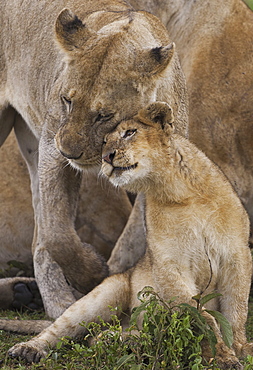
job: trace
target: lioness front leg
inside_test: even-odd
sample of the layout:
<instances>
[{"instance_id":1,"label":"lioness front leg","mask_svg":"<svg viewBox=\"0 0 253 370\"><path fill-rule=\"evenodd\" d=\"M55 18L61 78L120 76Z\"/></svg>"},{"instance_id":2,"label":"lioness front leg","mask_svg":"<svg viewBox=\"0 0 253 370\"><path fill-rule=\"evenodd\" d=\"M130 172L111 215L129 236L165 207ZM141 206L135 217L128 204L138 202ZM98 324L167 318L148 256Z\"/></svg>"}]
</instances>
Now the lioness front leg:
<instances>
[{"instance_id":1,"label":"lioness front leg","mask_svg":"<svg viewBox=\"0 0 253 370\"><path fill-rule=\"evenodd\" d=\"M66 278L74 288L83 293L87 293L102 281L108 274L108 268L106 263L102 257L98 255L94 249L89 245L81 242L75 230L74 225L81 177L80 173L70 167L64 158L55 147L52 138L48 139L41 138L39 149L39 166L38 170L39 174L40 200L40 215L38 233L38 242L36 248L43 253L43 250L47 250L52 258L61 268Z\"/></svg>"},{"instance_id":2,"label":"lioness front leg","mask_svg":"<svg viewBox=\"0 0 253 370\"><path fill-rule=\"evenodd\" d=\"M109 322L112 314L110 307L119 307L123 310L127 310L129 303L129 295L130 291L129 276L129 272L125 273L111 276L106 279L89 293L69 307L52 325L45 329L37 336L30 341L17 344L8 351L9 355L13 357L20 357L25 359L29 362L37 362L48 353L49 348L55 346L59 339L65 336L75 337L79 335L84 334L86 330L84 326L78 325L83 322L98 322L98 316L102 317L103 321Z\"/></svg>"},{"instance_id":3,"label":"lioness front leg","mask_svg":"<svg viewBox=\"0 0 253 370\"><path fill-rule=\"evenodd\" d=\"M14 124L15 133L20 149L28 167L31 181L32 200L34 211L35 229L34 227L33 248L32 246L34 267L36 280L43 300L44 308L48 316L52 318L56 318L60 316L68 306L75 302L75 298L69 285L68 285L60 267L52 258L45 248L40 248L38 241L38 233L40 217L40 198L39 189L38 166L38 140L27 126L21 116L17 114L15 120L15 126Z\"/></svg>"}]
</instances>

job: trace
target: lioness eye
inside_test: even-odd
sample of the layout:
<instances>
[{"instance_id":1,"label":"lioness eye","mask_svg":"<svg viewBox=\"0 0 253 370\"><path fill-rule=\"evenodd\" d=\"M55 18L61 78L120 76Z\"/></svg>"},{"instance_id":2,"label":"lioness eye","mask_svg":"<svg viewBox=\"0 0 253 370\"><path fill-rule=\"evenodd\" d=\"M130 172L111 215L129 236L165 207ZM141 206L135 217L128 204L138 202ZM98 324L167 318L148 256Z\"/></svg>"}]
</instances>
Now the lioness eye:
<instances>
[{"instance_id":1,"label":"lioness eye","mask_svg":"<svg viewBox=\"0 0 253 370\"><path fill-rule=\"evenodd\" d=\"M132 129L130 130L126 130L123 135L122 137L124 138L128 138L132 136L136 133L137 130L136 129Z\"/></svg>"},{"instance_id":2,"label":"lioness eye","mask_svg":"<svg viewBox=\"0 0 253 370\"><path fill-rule=\"evenodd\" d=\"M72 102L71 99L67 98L66 96L62 95L61 98L64 103L67 107L68 112L70 112L72 106Z\"/></svg>"},{"instance_id":3,"label":"lioness eye","mask_svg":"<svg viewBox=\"0 0 253 370\"><path fill-rule=\"evenodd\" d=\"M114 115L113 113L103 114L104 113L99 113L96 117L94 121L96 123L101 121L105 122L110 120Z\"/></svg>"}]
</instances>

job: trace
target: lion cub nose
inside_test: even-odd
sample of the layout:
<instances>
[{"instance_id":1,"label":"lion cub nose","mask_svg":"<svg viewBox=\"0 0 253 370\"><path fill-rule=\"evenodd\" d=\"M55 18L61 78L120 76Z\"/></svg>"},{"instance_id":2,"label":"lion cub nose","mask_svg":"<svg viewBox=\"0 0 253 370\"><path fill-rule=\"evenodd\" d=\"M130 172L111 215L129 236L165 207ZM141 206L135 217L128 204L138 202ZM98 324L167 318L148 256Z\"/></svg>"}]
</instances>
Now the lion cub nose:
<instances>
[{"instance_id":1,"label":"lion cub nose","mask_svg":"<svg viewBox=\"0 0 253 370\"><path fill-rule=\"evenodd\" d=\"M107 154L102 157L103 160L109 164L113 165L112 164L113 159L115 156L116 151L113 151L115 152L109 153Z\"/></svg>"}]
</instances>

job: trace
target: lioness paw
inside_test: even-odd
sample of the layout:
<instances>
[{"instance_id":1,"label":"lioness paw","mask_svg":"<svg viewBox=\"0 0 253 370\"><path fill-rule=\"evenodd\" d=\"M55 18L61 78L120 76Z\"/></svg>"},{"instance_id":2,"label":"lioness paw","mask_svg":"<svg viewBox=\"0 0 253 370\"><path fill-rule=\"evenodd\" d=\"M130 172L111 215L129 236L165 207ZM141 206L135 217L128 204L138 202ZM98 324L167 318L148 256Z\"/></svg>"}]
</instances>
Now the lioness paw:
<instances>
[{"instance_id":1,"label":"lioness paw","mask_svg":"<svg viewBox=\"0 0 253 370\"><path fill-rule=\"evenodd\" d=\"M20 358L24 359L28 362L30 363L34 362L35 363L39 362L41 358L45 357L47 355L47 351L46 350L42 350L37 347L36 346L36 342L34 345L29 343L22 342L22 343L17 344L11 348L8 352L8 356L15 358Z\"/></svg>"},{"instance_id":2,"label":"lioness paw","mask_svg":"<svg viewBox=\"0 0 253 370\"><path fill-rule=\"evenodd\" d=\"M38 287L36 281L32 281L30 282L20 282L14 285L13 291L14 297L12 304L12 307L16 309L20 309L23 307L27 307L33 310L37 310L43 308L43 304Z\"/></svg>"}]
</instances>

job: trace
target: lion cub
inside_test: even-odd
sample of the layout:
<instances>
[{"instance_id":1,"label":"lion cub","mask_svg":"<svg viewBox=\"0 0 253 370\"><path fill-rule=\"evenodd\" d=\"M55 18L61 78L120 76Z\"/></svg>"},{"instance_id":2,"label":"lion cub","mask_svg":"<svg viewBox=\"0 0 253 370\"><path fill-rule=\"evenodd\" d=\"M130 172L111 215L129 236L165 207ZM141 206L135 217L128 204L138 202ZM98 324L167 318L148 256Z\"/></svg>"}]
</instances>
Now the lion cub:
<instances>
[{"instance_id":1,"label":"lion cub","mask_svg":"<svg viewBox=\"0 0 253 370\"><path fill-rule=\"evenodd\" d=\"M203 313L215 331L217 338L217 360L220 367L241 369L238 357L253 353L253 344L246 342L244 325L247 317L249 291L251 282L252 264L250 251L248 247L249 225L246 213L229 183L221 172L205 155L186 139L174 133L172 109L164 102L156 102L141 110L133 119L121 122L114 131L107 135L103 147L103 162L101 172L116 186L123 187L132 192L145 192L146 204L147 249L145 256L131 269L124 273L108 277L97 287L70 307L48 328L29 342L15 345L9 352L12 356L23 356L29 361L36 361L46 354L48 345L55 345L58 339L65 335L74 336L86 330L78 324L82 321L95 321L99 314L105 320L109 320L111 313L109 306L121 306L123 310L131 309L138 305L137 294L144 286L151 286L165 299L178 296L178 303L186 302L194 305L193 296L197 294L206 294L215 290L223 295L210 303L209 308L218 310L224 314L232 325L234 337L233 349L226 348L215 320L207 312Z\"/></svg>"}]
</instances>

